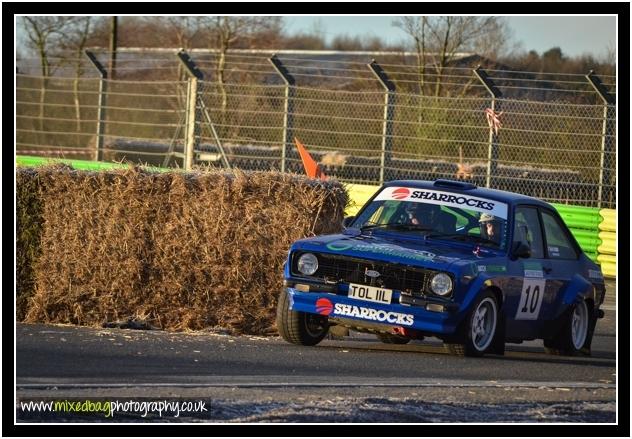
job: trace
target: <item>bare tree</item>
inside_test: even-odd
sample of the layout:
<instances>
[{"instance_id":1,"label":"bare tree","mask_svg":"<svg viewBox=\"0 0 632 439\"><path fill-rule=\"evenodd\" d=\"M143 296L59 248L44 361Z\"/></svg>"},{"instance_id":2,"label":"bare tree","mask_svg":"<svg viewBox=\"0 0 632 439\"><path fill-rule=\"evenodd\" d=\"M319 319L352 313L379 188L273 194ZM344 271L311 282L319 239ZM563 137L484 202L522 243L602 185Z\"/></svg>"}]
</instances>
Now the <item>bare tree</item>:
<instances>
[{"instance_id":1,"label":"bare tree","mask_svg":"<svg viewBox=\"0 0 632 439\"><path fill-rule=\"evenodd\" d=\"M229 49L233 47L239 42L241 46L246 46L251 47L255 41L256 35L272 28L280 28L281 21L281 17L269 17L261 16L257 17L214 16L202 18L202 24L208 34L209 46L218 50L218 60L215 68L216 78L221 96L221 108L223 113L226 109L227 103L227 96L225 87L226 79L225 75L226 71L226 57Z\"/></svg>"},{"instance_id":2,"label":"bare tree","mask_svg":"<svg viewBox=\"0 0 632 439\"><path fill-rule=\"evenodd\" d=\"M77 131L81 131L81 109L79 95L79 83L80 79L83 74L83 52L86 47L88 39L90 35L93 23L93 17L86 16L84 17L75 17L67 23L60 38L60 49L68 51L71 55L70 62L74 69L73 94Z\"/></svg>"},{"instance_id":3,"label":"bare tree","mask_svg":"<svg viewBox=\"0 0 632 439\"><path fill-rule=\"evenodd\" d=\"M394 25L401 28L405 32L413 38L416 54L417 68L419 76L419 93L424 96L424 88L426 64L426 41L427 17L403 17L399 20L395 21Z\"/></svg>"},{"instance_id":4,"label":"bare tree","mask_svg":"<svg viewBox=\"0 0 632 439\"><path fill-rule=\"evenodd\" d=\"M202 32L200 27L201 17L193 16L170 16L166 17L155 17L147 18L146 21L154 25L156 29L156 34L160 39L160 43L165 47L176 47L186 51L196 46L199 46L199 42L202 38ZM176 108L179 109L184 108L186 104L186 91L178 86ZM187 81L188 75L183 65L178 62L177 71L177 75L178 81Z\"/></svg>"},{"instance_id":5,"label":"bare tree","mask_svg":"<svg viewBox=\"0 0 632 439\"><path fill-rule=\"evenodd\" d=\"M417 55L421 86L425 85L427 72L426 64L428 59L432 59L432 64L435 71L434 96L440 96L443 88L443 78L446 68L457 56L461 52L484 51L484 54L499 53L508 39L506 34L509 30L500 17L463 16L419 16L417 17L404 17L393 24L413 38Z\"/></svg>"},{"instance_id":6,"label":"bare tree","mask_svg":"<svg viewBox=\"0 0 632 439\"><path fill-rule=\"evenodd\" d=\"M43 132L44 126L44 118L46 94L48 79L51 74L50 52L58 43L60 38L63 34L63 30L68 22L68 17L56 17L42 16L32 17L26 16L22 18L21 24L26 32L28 48L36 52L40 60L41 74L41 85L39 115L39 130Z\"/></svg>"}]
</instances>

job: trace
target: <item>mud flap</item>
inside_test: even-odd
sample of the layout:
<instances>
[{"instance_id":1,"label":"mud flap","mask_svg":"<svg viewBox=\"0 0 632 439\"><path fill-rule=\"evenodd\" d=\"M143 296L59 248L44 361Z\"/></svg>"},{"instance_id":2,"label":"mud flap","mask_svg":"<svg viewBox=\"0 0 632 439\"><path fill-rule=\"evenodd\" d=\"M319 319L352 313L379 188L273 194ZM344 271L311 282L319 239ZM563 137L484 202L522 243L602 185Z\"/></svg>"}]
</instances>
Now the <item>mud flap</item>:
<instances>
[{"instance_id":1,"label":"mud flap","mask_svg":"<svg viewBox=\"0 0 632 439\"><path fill-rule=\"evenodd\" d=\"M591 356L591 346L594 333L597 321L599 317L597 312L594 312L589 325L588 330L586 341L585 345L579 350L582 354L587 356Z\"/></svg>"},{"instance_id":2,"label":"mud flap","mask_svg":"<svg viewBox=\"0 0 632 439\"><path fill-rule=\"evenodd\" d=\"M499 317L497 322L497 326L494 338L489 348L488 352L492 354L500 355L504 355L505 351L505 334L506 320L503 312L500 309L499 313Z\"/></svg>"}]
</instances>

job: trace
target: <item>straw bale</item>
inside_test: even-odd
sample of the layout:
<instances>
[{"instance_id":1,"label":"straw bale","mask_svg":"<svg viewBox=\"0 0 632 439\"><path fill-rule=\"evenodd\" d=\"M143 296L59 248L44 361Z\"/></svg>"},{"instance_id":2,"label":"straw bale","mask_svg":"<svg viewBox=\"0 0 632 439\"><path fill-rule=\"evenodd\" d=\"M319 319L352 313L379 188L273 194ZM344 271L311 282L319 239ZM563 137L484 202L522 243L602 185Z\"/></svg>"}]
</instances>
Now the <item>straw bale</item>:
<instances>
[{"instance_id":1,"label":"straw bale","mask_svg":"<svg viewBox=\"0 0 632 439\"><path fill-rule=\"evenodd\" d=\"M99 173L59 169L41 191L41 253L33 265L35 292L26 317L27 321L99 325L107 321L141 318L160 328L180 330L221 326L234 332L257 334L273 333L274 329L274 310L282 282L283 265L290 243L302 237L338 231L348 196L342 185L336 181L322 182L294 175L269 172L242 173L196 172L151 173L135 169Z\"/></svg>"}]
</instances>

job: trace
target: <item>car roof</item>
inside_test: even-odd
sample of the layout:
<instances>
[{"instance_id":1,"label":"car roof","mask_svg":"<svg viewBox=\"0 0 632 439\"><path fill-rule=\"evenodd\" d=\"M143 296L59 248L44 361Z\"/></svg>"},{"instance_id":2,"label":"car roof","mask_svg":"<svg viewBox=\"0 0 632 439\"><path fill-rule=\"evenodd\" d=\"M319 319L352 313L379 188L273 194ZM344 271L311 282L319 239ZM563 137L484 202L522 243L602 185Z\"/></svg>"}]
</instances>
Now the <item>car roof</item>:
<instances>
[{"instance_id":1,"label":"car roof","mask_svg":"<svg viewBox=\"0 0 632 439\"><path fill-rule=\"evenodd\" d=\"M480 187L473 184L461 181L445 180L425 181L427 180L395 180L384 183L383 187L402 186L414 188L443 191L466 194L475 197L487 198L509 204L527 204L554 209L550 204L541 200L521 194L499 190Z\"/></svg>"}]
</instances>

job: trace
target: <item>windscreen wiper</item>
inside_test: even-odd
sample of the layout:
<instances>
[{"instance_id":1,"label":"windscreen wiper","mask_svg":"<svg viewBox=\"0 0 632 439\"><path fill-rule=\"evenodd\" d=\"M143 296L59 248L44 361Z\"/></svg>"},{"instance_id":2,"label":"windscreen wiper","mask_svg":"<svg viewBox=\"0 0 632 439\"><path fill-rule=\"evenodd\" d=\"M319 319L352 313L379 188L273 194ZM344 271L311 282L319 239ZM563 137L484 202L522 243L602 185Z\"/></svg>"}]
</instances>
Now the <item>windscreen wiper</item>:
<instances>
[{"instance_id":1,"label":"windscreen wiper","mask_svg":"<svg viewBox=\"0 0 632 439\"><path fill-rule=\"evenodd\" d=\"M474 235L463 234L457 233L434 233L426 235L426 238L442 238L455 239L461 241L469 241L480 244L485 244L492 245L497 247L499 245L494 241L489 239Z\"/></svg>"},{"instance_id":2,"label":"windscreen wiper","mask_svg":"<svg viewBox=\"0 0 632 439\"><path fill-rule=\"evenodd\" d=\"M360 229L361 232L374 229L381 228L391 229L401 231L432 231L433 229L429 227L425 226L411 224L391 223L386 223L384 224L373 224L362 226Z\"/></svg>"}]
</instances>

